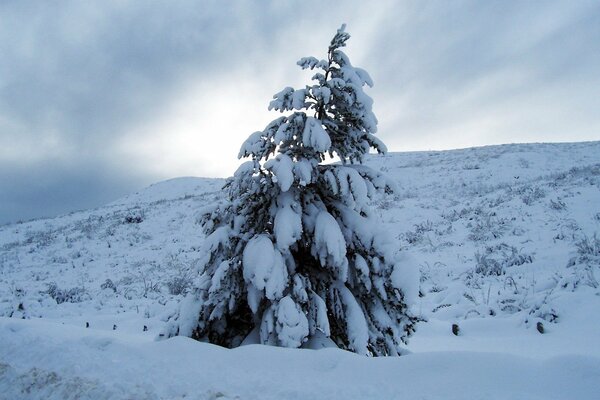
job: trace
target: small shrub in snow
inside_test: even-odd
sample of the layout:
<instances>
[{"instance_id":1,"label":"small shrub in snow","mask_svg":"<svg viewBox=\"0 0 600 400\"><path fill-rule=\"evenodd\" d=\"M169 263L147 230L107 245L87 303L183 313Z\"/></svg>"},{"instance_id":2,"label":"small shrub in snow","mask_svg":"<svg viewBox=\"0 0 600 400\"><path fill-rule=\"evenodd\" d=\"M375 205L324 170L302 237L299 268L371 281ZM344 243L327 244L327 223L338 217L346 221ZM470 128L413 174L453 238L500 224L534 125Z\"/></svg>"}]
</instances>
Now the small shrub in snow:
<instances>
[{"instance_id":1,"label":"small shrub in snow","mask_svg":"<svg viewBox=\"0 0 600 400\"><path fill-rule=\"evenodd\" d=\"M382 199L384 200L379 201L377 205L377 208L385 210L388 210L393 208L397 206L395 202L392 200L386 199Z\"/></svg>"},{"instance_id":2,"label":"small shrub in snow","mask_svg":"<svg viewBox=\"0 0 600 400\"><path fill-rule=\"evenodd\" d=\"M583 262L598 263L600 259L600 241L596 233L590 238L584 235L582 238L575 243L577 249L578 259L579 262Z\"/></svg>"},{"instance_id":3,"label":"small shrub in snow","mask_svg":"<svg viewBox=\"0 0 600 400\"><path fill-rule=\"evenodd\" d=\"M493 213L477 216L475 220L467 225L471 231L468 237L471 240L476 242L497 239L503 236L507 228L508 222L505 218L499 218Z\"/></svg>"},{"instance_id":4,"label":"small shrub in snow","mask_svg":"<svg viewBox=\"0 0 600 400\"><path fill-rule=\"evenodd\" d=\"M113 291L114 292L118 291L116 286L111 279L106 279L106 281L100 285L101 289L103 290L108 289Z\"/></svg>"},{"instance_id":5,"label":"small shrub in snow","mask_svg":"<svg viewBox=\"0 0 600 400\"><path fill-rule=\"evenodd\" d=\"M299 347L315 336L327 336L341 348L363 354L378 355L397 355L402 351L401 346L414 329L416 318L409 313L407 304L415 298L418 291L418 271L400 263L396 257L396 247L390 235L380 230L376 215L369 205L378 193L391 192L395 185L382 174L361 164L370 147L385 153L385 145L375 135L377 120L372 111L372 99L364 93L363 86L373 84L366 71L352 66L348 58L341 50L350 36L341 28L331 41L326 61L307 56L297 63L304 69L315 70L313 85L297 90L289 87L276 94L268 108L290 113L271 122L264 130L253 133L242 146L238 157L250 157L227 182L228 199L206 210L201 219L206 235L199 284L183 302L164 335L185 335L229 347L236 347L246 339L257 338L260 343L288 347ZM340 157L341 164L323 164L327 155Z\"/></svg>"},{"instance_id":6,"label":"small shrub in snow","mask_svg":"<svg viewBox=\"0 0 600 400\"><path fill-rule=\"evenodd\" d=\"M192 280L190 274L174 276L168 279L165 283L169 292L169 294L174 295L179 295L186 294L192 285Z\"/></svg>"},{"instance_id":7,"label":"small shrub in snow","mask_svg":"<svg viewBox=\"0 0 600 400\"><path fill-rule=\"evenodd\" d=\"M160 282L152 279L149 273L143 272L139 274L142 287L142 297L146 298L151 293L160 293Z\"/></svg>"},{"instance_id":8,"label":"small shrub in snow","mask_svg":"<svg viewBox=\"0 0 600 400\"><path fill-rule=\"evenodd\" d=\"M494 198L489 200L488 205L489 208L495 208L502 204L507 202L511 200L511 196L507 193L503 193Z\"/></svg>"},{"instance_id":9,"label":"small shrub in snow","mask_svg":"<svg viewBox=\"0 0 600 400\"><path fill-rule=\"evenodd\" d=\"M22 287L12 284L11 286L10 284L10 291L13 298L20 299L26 296L27 291Z\"/></svg>"},{"instance_id":10,"label":"small shrub in snow","mask_svg":"<svg viewBox=\"0 0 600 400\"><path fill-rule=\"evenodd\" d=\"M142 209L136 208L138 209L132 209L128 211L124 218L123 222L126 224L138 224L144 221L145 215L145 213L143 209Z\"/></svg>"},{"instance_id":11,"label":"small shrub in snow","mask_svg":"<svg viewBox=\"0 0 600 400\"><path fill-rule=\"evenodd\" d=\"M472 211L464 208L463 209L459 211L452 209L454 210L446 211L442 212L441 216L450 223L458 221L459 219L464 218Z\"/></svg>"},{"instance_id":12,"label":"small shrub in snow","mask_svg":"<svg viewBox=\"0 0 600 400\"><path fill-rule=\"evenodd\" d=\"M476 263L475 272L479 274L486 275L503 275L505 272L503 265L489 254L476 252L475 255L475 259Z\"/></svg>"},{"instance_id":13,"label":"small shrub in snow","mask_svg":"<svg viewBox=\"0 0 600 400\"><path fill-rule=\"evenodd\" d=\"M518 163L521 168L526 168L524 169L530 168L530 164L529 160L528 160L524 158L519 158L518 161Z\"/></svg>"},{"instance_id":14,"label":"small shrub in snow","mask_svg":"<svg viewBox=\"0 0 600 400\"><path fill-rule=\"evenodd\" d=\"M475 163L471 163L469 164L465 164L463 167L464 170L476 170L480 169L480 165Z\"/></svg>"},{"instance_id":15,"label":"small shrub in snow","mask_svg":"<svg viewBox=\"0 0 600 400\"><path fill-rule=\"evenodd\" d=\"M408 231L404 233L404 238L408 244L413 245L421 242L423 238L423 234L421 231L421 233L413 231Z\"/></svg>"},{"instance_id":16,"label":"small shrub in snow","mask_svg":"<svg viewBox=\"0 0 600 400\"><path fill-rule=\"evenodd\" d=\"M75 224L75 229L80 231L87 239L92 239L100 227L104 222L104 217L95 215L91 215L85 220L77 221Z\"/></svg>"},{"instance_id":17,"label":"small shrub in snow","mask_svg":"<svg viewBox=\"0 0 600 400\"><path fill-rule=\"evenodd\" d=\"M561 211L566 209L566 204L562 201L560 199L556 199L556 200L551 199L549 204L550 208L554 210Z\"/></svg>"},{"instance_id":18,"label":"small shrub in snow","mask_svg":"<svg viewBox=\"0 0 600 400\"><path fill-rule=\"evenodd\" d=\"M429 232L433 231L434 227L432 222L428 220L425 221L417 224L415 224L415 231L418 232L424 233L425 232Z\"/></svg>"},{"instance_id":19,"label":"small shrub in snow","mask_svg":"<svg viewBox=\"0 0 600 400\"><path fill-rule=\"evenodd\" d=\"M571 285L573 289L582 284L596 288L600 286L599 280L600 278L600 240L595 233L591 238L584 235L575 243L577 255L570 260L567 266L572 272L572 276L562 285Z\"/></svg>"},{"instance_id":20,"label":"small shrub in snow","mask_svg":"<svg viewBox=\"0 0 600 400\"><path fill-rule=\"evenodd\" d=\"M176 254L169 254L165 260L166 265L168 270L171 271L172 275L166 279L165 284L168 290L169 294L176 296L186 294L193 284L193 271L189 264L180 260Z\"/></svg>"},{"instance_id":21,"label":"small shrub in snow","mask_svg":"<svg viewBox=\"0 0 600 400\"><path fill-rule=\"evenodd\" d=\"M403 236L407 243L413 245L422 242L426 233L434 231L433 223L428 220L421 223L415 224L413 230L405 232Z\"/></svg>"},{"instance_id":22,"label":"small shrub in snow","mask_svg":"<svg viewBox=\"0 0 600 400\"><path fill-rule=\"evenodd\" d=\"M521 198L524 204L531 205L538 200L543 198L546 196L546 192L542 189L536 186L537 187L525 187L521 192Z\"/></svg>"},{"instance_id":23,"label":"small shrub in snow","mask_svg":"<svg viewBox=\"0 0 600 400\"><path fill-rule=\"evenodd\" d=\"M26 237L26 244L33 244L38 249L44 248L50 245L55 242L56 238L55 232L51 230L45 230L43 231L29 232Z\"/></svg>"},{"instance_id":24,"label":"small shrub in snow","mask_svg":"<svg viewBox=\"0 0 600 400\"><path fill-rule=\"evenodd\" d=\"M55 282L50 282L52 283L47 284L47 288L46 293L59 304L67 302L72 303L78 303L89 299L90 298L87 292L84 288L80 287L75 287L68 289L63 289L59 288Z\"/></svg>"},{"instance_id":25,"label":"small shrub in snow","mask_svg":"<svg viewBox=\"0 0 600 400\"><path fill-rule=\"evenodd\" d=\"M534 304L531 308L529 312L530 317L542 319L548 322L557 322L559 317L558 311L547 303L547 299L544 298L541 302Z\"/></svg>"},{"instance_id":26,"label":"small shrub in snow","mask_svg":"<svg viewBox=\"0 0 600 400\"><path fill-rule=\"evenodd\" d=\"M487 246L483 253L476 252L475 257L476 263L475 272L484 275L495 275L497 276L504 275L507 267L523 265L523 264L533 262L533 258L531 254L526 254L516 248L516 247L503 243L493 246Z\"/></svg>"}]
</instances>

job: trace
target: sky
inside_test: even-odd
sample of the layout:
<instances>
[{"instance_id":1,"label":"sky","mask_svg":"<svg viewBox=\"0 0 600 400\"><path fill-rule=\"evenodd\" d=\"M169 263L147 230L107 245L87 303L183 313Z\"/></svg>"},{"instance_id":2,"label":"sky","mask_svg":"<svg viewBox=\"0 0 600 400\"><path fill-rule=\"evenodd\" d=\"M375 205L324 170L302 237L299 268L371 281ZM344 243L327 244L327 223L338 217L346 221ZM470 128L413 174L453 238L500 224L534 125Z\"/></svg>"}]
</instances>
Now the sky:
<instances>
[{"instance_id":1,"label":"sky","mask_svg":"<svg viewBox=\"0 0 600 400\"><path fill-rule=\"evenodd\" d=\"M352 36L345 50L354 65L367 69L376 85L366 91L374 100L374 110L379 120L378 134L391 151L438 150L507 143L600 140L600 2L596 1L311 1L54 1L0 1L0 224L97 207L156 182L180 176L228 177L237 169L239 147L248 135L263 128L280 114L266 110L272 95L287 86L304 87L311 75L294 64L303 56L325 57L328 42L343 22Z\"/></svg>"}]
</instances>

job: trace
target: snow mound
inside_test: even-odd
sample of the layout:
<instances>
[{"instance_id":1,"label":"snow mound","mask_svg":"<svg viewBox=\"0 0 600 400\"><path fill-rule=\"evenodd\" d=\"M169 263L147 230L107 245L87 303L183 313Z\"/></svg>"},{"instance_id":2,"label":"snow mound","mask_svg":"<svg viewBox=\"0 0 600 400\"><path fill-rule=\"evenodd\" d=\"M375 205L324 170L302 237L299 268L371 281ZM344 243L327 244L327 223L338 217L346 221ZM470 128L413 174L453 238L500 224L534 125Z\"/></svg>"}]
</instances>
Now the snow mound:
<instances>
[{"instance_id":1,"label":"snow mound","mask_svg":"<svg viewBox=\"0 0 600 400\"><path fill-rule=\"evenodd\" d=\"M539 360L493 353L447 352L412 354L400 357L372 359L335 349L311 350L297 350L250 345L230 350L180 337L158 342L139 341L110 332L103 333L42 321L25 321L0 318L0 388L6 399L123 399L132 398L165 399L338 399L389 399L410 398L443 399L575 399L597 399L600 395L600 358L585 356L565 356Z\"/></svg>"}]
</instances>

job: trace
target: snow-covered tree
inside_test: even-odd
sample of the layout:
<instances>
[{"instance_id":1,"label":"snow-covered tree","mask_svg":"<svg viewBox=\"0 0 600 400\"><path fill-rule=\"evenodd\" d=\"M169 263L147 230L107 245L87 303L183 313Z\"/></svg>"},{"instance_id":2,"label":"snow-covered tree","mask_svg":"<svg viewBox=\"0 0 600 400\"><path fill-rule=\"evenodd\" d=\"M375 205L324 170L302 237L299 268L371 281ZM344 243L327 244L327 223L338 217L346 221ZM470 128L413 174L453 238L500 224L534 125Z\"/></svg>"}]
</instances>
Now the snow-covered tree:
<instances>
[{"instance_id":1,"label":"snow-covered tree","mask_svg":"<svg viewBox=\"0 0 600 400\"><path fill-rule=\"evenodd\" d=\"M380 153L386 152L385 146L375 135L378 121L372 111L372 100L362 89L373 84L367 72L354 66L340 49L350 37L342 26L331 41L326 61L312 57L302 58L297 64L304 69L316 70L311 84L302 89L286 88L274 96L268 108L288 114L273 121L262 131L255 132L243 143L238 157L251 159L242 164L225 186L228 193L227 200L204 212L202 220L206 236L200 274L195 290L186 298L168 328L167 336L184 335L228 347L235 347L252 338L259 343L288 347L300 347L317 338L329 337L338 347L367 355L398 355L402 344L414 329L415 318L409 312L408 305L416 287L411 267L398 262L394 241L383 231L369 203L378 192L391 192L395 184L382 175L361 163L372 147ZM322 164L329 157L338 157L341 163Z\"/></svg>"}]
</instances>

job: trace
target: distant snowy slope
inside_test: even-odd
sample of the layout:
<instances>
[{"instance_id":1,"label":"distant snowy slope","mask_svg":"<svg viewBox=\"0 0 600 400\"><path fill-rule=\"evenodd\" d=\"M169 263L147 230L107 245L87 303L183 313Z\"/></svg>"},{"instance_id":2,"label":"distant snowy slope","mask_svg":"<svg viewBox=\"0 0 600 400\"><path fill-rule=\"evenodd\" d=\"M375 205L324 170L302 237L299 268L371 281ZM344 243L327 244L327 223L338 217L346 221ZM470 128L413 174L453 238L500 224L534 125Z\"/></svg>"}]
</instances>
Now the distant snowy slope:
<instances>
[{"instance_id":1,"label":"distant snowy slope","mask_svg":"<svg viewBox=\"0 0 600 400\"><path fill-rule=\"evenodd\" d=\"M195 196L201 194L207 194L220 191L225 182L223 179L187 177L181 177L168 180L157 183L135 193L128 195L109 204L109 206L115 206L147 204L159 201L163 201L172 200Z\"/></svg>"},{"instance_id":2,"label":"distant snowy slope","mask_svg":"<svg viewBox=\"0 0 600 400\"><path fill-rule=\"evenodd\" d=\"M390 175L398 184L398 193L377 199L372 204L408 262L418 266L421 273L419 300L412 307L421 320L407 348L414 353L396 360L372 360L329 349L321 353L257 347L229 351L179 338L159 343L152 342L194 280L204 238L198 219L201 209L223 198L223 179L179 178L159 183L100 208L57 217L0 227L0 350L0 393L11 393L10 398L56 398L76 387L82 398L129 398L220 398L297 398L303 390L314 398L397 398L408 390L417 398L599 398L600 364L600 193L600 142L552 144L516 144L459 150L398 153L368 157L367 164ZM161 374L169 365L174 368L171 374ZM271 389L271 380L278 380L277 389Z\"/></svg>"}]
</instances>

